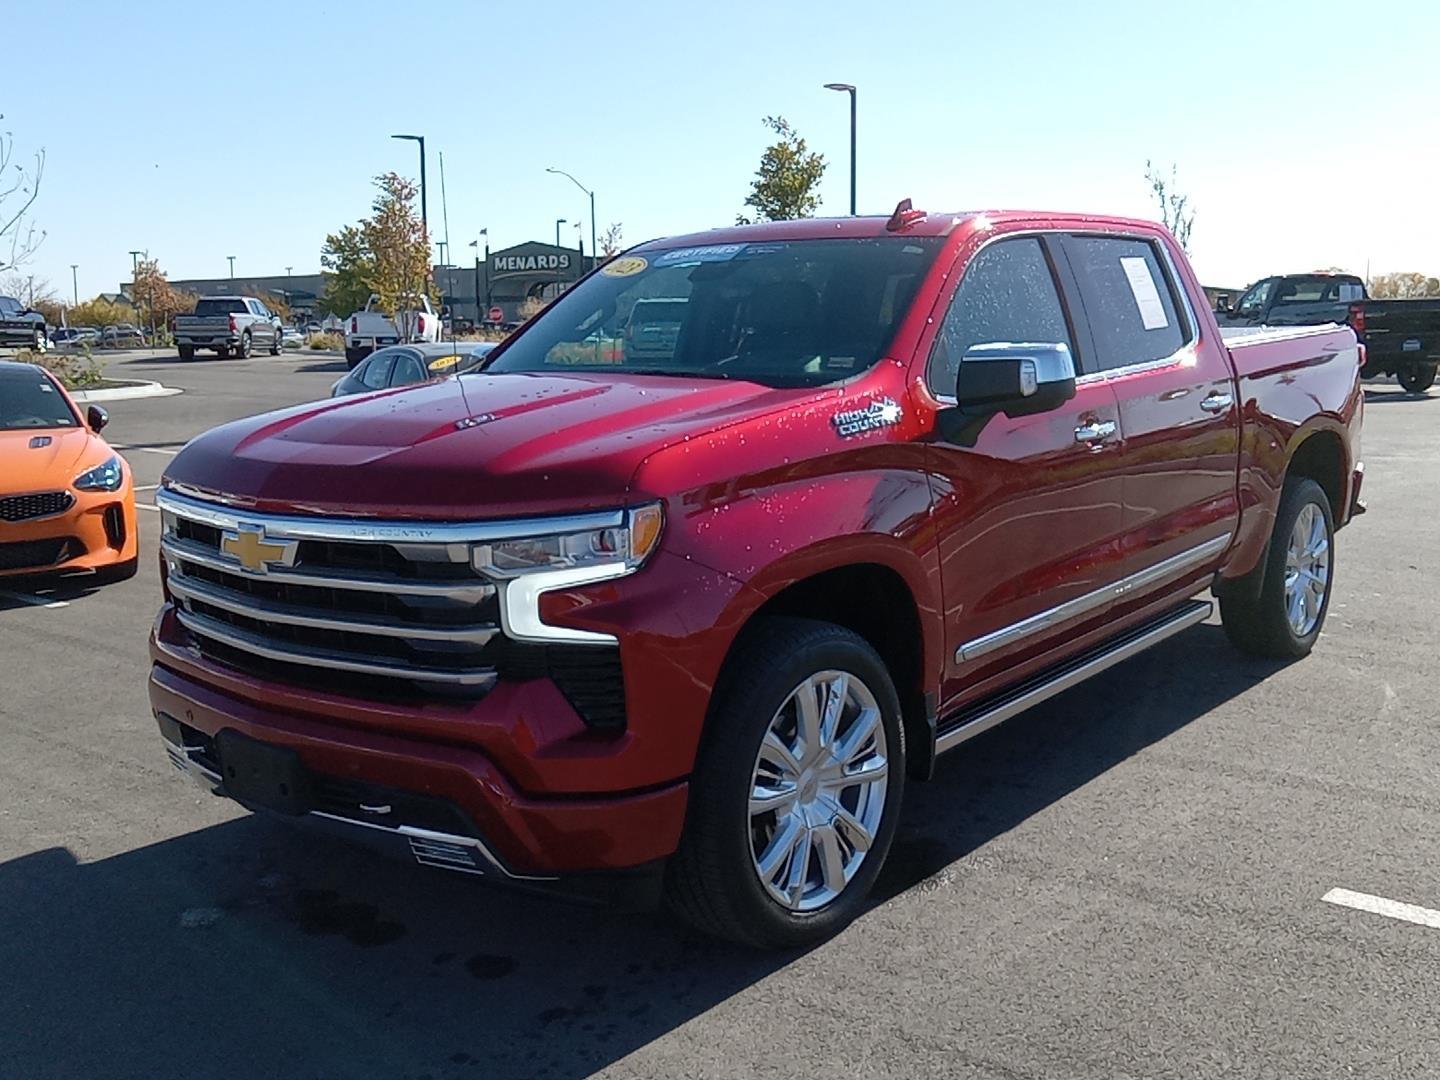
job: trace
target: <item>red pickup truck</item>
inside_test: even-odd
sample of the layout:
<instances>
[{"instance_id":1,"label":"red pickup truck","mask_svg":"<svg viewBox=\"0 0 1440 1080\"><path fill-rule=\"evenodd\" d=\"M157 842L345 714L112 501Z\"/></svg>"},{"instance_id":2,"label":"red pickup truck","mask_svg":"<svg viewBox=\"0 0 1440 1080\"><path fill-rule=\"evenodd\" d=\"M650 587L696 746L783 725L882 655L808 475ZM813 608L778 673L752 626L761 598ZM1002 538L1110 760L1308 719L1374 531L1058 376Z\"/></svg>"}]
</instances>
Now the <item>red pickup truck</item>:
<instances>
[{"instance_id":1,"label":"red pickup truck","mask_svg":"<svg viewBox=\"0 0 1440 1080\"><path fill-rule=\"evenodd\" d=\"M500 347L482 371L229 423L194 440L171 462L160 492L165 600L152 637L151 702L173 764L221 795L396 847L426 865L580 895L660 898L705 931L770 947L814 942L856 917L888 851L905 783L928 778L935 758L1020 711L1207 618L1216 595L1225 629L1244 651L1301 658L1321 633L1333 581L1334 532L1360 509L1361 352L1348 326L1249 330L1226 342L1182 253L1162 227L1135 220L1041 213L922 213L905 203L893 215L737 227L645 244L598 268ZM636 304L663 298L675 332L634 351L625 339Z\"/></svg>"}]
</instances>

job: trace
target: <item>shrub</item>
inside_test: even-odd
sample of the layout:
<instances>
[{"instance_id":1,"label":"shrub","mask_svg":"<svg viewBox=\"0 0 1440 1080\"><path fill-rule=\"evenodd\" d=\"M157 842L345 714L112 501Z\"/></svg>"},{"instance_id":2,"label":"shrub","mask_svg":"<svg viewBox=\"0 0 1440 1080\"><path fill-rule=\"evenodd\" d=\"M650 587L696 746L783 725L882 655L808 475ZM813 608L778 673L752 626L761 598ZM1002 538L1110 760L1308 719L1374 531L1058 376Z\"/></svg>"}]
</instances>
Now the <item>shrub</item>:
<instances>
[{"instance_id":1,"label":"shrub","mask_svg":"<svg viewBox=\"0 0 1440 1080\"><path fill-rule=\"evenodd\" d=\"M313 350L342 351L346 345L343 335L333 332L322 332L309 334L306 341L306 347Z\"/></svg>"},{"instance_id":2,"label":"shrub","mask_svg":"<svg viewBox=\"0 0 1440 1080\"><path fill-rule=\"evenodd\" d=\"M33 363L45 368L58 378L67 389L80 390L96 386L103 381L103 365L92 356L87 348L78 352L38 354L30 351L22 350L16 354L16 360L23 363Z\"/></svg>"}]
</instances>

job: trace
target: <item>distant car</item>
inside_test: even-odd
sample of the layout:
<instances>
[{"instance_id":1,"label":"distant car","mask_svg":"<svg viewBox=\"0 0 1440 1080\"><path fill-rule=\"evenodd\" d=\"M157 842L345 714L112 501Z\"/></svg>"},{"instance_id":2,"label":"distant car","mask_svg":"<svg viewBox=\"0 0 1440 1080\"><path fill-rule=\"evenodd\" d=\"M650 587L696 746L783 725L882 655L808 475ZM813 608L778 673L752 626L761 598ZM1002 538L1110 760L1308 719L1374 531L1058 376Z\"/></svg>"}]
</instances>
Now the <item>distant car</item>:
<instances>
[{"instance_id":1,"label":"distant car","mask_svg":"<svg viewBox=\"0 0 1440 1080\"><path fill-rule=\"evenodd\" d=\"M45 320L42 314L27 307L15 298L0 295L0 346L9 346L32 349L43 353L50 344Z\"/></svg>"},{"instance_id":2,"label":"distant car","mask_svg":"<svg viewBox=\"0 0 1440 1080\"><path fill-rule=\"evenodd\" d=\"M624 343L625 357L632 359L645 359L670 360L674 355L680 328L685 318L687 302L686 298L640 298L633 303L626 325Z\"/></svg>"},{"instance_id":3,"label":"distant car","mask_svg":"<svg viewBox=\"0 0 1440 1080\"><path fill-rule=\"evenodd\" d=\"M117 348L128 346L146 346L147 340L143 330L133 324L126 323L107 325L100 333L99 343L102 347Z\"/></svg>"},{"instance_id":4,"label":"distant car","mask_svg":"<svg viewBox=\"0 0 1440 1080\"><path fill-rule=\"evenodd\" d=\"M298 349L303 347L305 340L305 335L298 327L285 327L282 332L282 347L287 348Z\"/></svg>"},{"instance_id":5,"label":"distant car","mask_svg":"<svg viewBox=\"0 0 1440 1080\"><path fill-rule=\"evenodd\" d=\"M330 397L338 397L413 384L474 370L495 347L493 342L458 342L391 346L374 352L332 386Z\"/></svg>"},{"instance_id":6,"label":"distant car","mask_svg":"<svg viewBox=\"0 0 1440 1080\"><path fill-rule=\"evenodd\" d=\"M394 320L385 314L378 296L372 295L363 310L353 313L350 318L345 351L347 367L353 370L366 356L383 347L396 344L438 342L441 336L442 324L441 318L434 310L427 296L413 296L408 306L400 311Z\"/></svg>"}]
</instances>

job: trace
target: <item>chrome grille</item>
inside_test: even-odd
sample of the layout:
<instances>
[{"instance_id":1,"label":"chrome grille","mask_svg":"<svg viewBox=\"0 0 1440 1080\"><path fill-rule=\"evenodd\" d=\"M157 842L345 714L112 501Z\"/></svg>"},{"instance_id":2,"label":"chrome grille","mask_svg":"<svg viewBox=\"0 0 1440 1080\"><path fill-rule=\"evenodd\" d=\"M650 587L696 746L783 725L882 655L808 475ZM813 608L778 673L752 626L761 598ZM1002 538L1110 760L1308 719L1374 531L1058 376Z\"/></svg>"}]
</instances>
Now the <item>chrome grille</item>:
<instances>
[{"instance_id":1,"label":"chrome grille","mask_svg":"<svg viewBox=\"0 0 1440 1080\"><path fill-rule=\"evenodd\" d=\"M0 521L17 522L55 515L63 512L71 507L75 501L73 495L66 491L53 491L0 497Z\"/></svg>"},{"instance_id":2,"label":"chrome grille","mask_svg":"<svg viewBox=\"0 0 1440 1080\"><path fill-rule=\"evenodd\" d=\"M163 491L155 499L162 512L162 549L177 617L209 658L271 678L334 689L412 691L417 688L481 694L495 684L497 659L503 644L496 585L472 568L462 526L411 524L382 525L346 519L280 517L239 511ZM239 542L245 532L255 549L249 552Z\"/></svg>"}]
</instances>

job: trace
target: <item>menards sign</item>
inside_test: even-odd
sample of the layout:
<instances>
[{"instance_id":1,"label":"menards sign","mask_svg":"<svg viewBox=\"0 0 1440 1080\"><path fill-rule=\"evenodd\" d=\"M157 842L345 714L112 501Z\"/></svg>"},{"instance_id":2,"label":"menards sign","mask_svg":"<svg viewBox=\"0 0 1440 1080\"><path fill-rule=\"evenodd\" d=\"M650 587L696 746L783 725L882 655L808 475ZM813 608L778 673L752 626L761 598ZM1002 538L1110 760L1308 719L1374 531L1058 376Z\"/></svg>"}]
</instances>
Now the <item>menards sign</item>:
<instances>
[{"instance_id":1,"label":"menards sign","mask_svg":"<svg viewBox=\"0 0 1440 1080\"><path fill-rule=\"evenodd\" d=\"M546 270L565 270L571 266L571 255L564 253L554 254L504 255L492 256L493 270L500 273L507 272L541 271Z\"/></svg>"}]
</instances>

